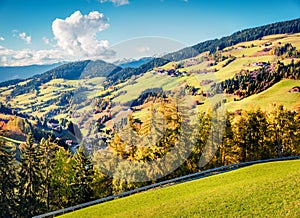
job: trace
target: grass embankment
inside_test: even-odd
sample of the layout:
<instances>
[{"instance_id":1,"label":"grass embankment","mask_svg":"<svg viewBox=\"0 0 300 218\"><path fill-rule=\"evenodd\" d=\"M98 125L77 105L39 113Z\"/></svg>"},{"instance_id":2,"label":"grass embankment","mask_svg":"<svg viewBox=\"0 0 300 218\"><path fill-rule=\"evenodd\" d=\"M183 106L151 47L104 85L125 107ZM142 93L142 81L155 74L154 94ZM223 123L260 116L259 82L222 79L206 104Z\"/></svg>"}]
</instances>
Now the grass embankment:
<instances>
[{"instance_id":1,"label":"grass embankment","mask_svg":"<svg viewBox=\"0 0 300 218\"><path fill-rule=\"evenodd\" d=\"M64 218L71 217L154 217L300 217L300 159L294 161L290 161L267 163L256 165L225 173L157 190L149 191L86 208L75 212L63 215Z\"/></svg>"}]
</instances>

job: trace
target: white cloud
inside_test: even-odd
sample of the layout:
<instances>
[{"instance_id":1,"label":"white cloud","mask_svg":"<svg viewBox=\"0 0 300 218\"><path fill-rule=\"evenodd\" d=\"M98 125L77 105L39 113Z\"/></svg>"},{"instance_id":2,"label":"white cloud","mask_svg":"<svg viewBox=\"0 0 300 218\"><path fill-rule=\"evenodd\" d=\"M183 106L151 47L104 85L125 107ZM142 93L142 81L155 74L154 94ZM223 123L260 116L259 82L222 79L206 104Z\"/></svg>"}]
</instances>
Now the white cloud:
<instances>
[{"instance_id":1,"label":"white cloud","mask_svg":"<svg viewBox=\"0 0 300 218\"><path fill-rule=\"evenodd\" d=\"M87 59L109 59L114 57L115 53L111 48L107 40L101 40L97 39L99 33L109 27L107 18L101 13L94 11L86 15L82 15L80 11L76 11L71 16L64 19L55 19L52 24L52 30L54 35L54 39L43 37L42 39L46 45L51 45L52 49L36 50L25 49L13 50L0 46L0 65L5 66L22 66L34 64L48 64L63 61L73 61ZM24 32L17 30L12 31L14 37L23 39L27 44L31 44L31 36L29 36Z\"/></svg>"},{"instance_id":2,"label":"white cloud","mask_svg":"<svg viewBox=\"0 0 300 218\"><path fill-rule=\"evenodd\" d=\"M113 51L109 48L109 44L107 40L98 40L96 36L100 32L108 28L109 26L107 18L103 14L96 11L91 12L87 15L82 15L80 11L75 11L71 16L64 19L56 19L52 24L52 30L56 40L57 40L57 45L69 54L80 57L88 57L101 58L113 55Z\"/></svg>"},{"instance_id":3,"label":"white cloud","mask_svg":"<svg viewBox=\"0 0 300 218\"><path fill-rule=\"evenodd\" d=\"M44 43L48 45L49 43L50 45L50 41L47 37L43 37L42 39L44 42Z\"/></svg>"},{"instance_id":4,"label":"white cloud","mask_svg":"<svg viewBox=\"0 0 300 218\"><path fill-rule=\"evenodd\" d=\"M129 0L98 0L101 2L99 3L111 2L115 5L118 6L125 5L129 4Z\"/></svg>"},{"instance_id":5,"label":"white cloud","mask_svg":"<svg viewBox=\"0 0 300 218\"><path fill-rule=\"evenodd\" d=\"M31 36L29 36L24 32L23 32L18 35L20 39L24 40L27 44L31 44Z\"/></svg>"},{"instance_id":6,"label":"white cloud","mask_svg":"<svg viewBox=\"0 0 300 218\"><path fill-rule=\"evenodd\" d=\"M4 41L6 39L4 37L0 37L0 41Z\"/></svg>"},{"instance_id":7,"label":"white cloud","mask_svg":"<svg viewBox=\"0 0 300 218\"><path fill-rule=\"evenodd\" d=\"M4 56L3 58L2 56L0 62L2 66L6 66L7 64L7 57Z\"/></svg>"},{"instance_id":8,"label":"white cloud","mask_svg":"<svg viewBox=\"0 0 300 218\"><path fill-rule=\"evenodd\" d=\"M55 62L73 60L75 59L69 56L68 56L58 49L42 50L31 50L27 49L19 50L11 50L0 46L0 65L5 66L22 66L36 64L50 64Z\"/></svg>"}]
</instances>

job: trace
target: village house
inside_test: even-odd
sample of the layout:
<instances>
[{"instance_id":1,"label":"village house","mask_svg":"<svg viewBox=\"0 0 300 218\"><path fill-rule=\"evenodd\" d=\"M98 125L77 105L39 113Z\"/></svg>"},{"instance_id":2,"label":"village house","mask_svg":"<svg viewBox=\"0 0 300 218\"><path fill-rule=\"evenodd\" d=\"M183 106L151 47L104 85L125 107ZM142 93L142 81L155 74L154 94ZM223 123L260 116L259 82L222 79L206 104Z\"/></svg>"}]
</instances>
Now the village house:
<instances>
[{"instance_id":1,"label":"village house","mask_svg":"<svg viewBox=\"0 0 300 218\"><path fill-rule=\"evenodd\" d=\"M295 93L300 92L300 86L297 86L293 87L290 91L290 92Z\"/></svg>"},{"instance_id":2,"label":"village house","mask_svg":"<svg viewBox=\"0 0 300 218\"><path fill-rule=\"evenodd\" d=\"M255 62L251 64L253 65L251 66L267 66L270 64L266 62Z\"/></svg>"},{"instance_id":3,"label":"village house","mask_svg":"<svg viewBox=\"0 0 300 218\"><path fill-rule=\"evenodd\" d=\"M246 46L242 45L240 46L239 46L235 49L240 50L246 48Z\"/></svg>"},{"instance_id":4,"label":"village house","mask_svg":"<svg viewBox=\"0 0 300 218\"><path fill-rule=\"evenodd\" d=\"M72 146L73 142L73 140L67 140L65 141L66 145L71 146Z\"/></svg>"}]
</instances>

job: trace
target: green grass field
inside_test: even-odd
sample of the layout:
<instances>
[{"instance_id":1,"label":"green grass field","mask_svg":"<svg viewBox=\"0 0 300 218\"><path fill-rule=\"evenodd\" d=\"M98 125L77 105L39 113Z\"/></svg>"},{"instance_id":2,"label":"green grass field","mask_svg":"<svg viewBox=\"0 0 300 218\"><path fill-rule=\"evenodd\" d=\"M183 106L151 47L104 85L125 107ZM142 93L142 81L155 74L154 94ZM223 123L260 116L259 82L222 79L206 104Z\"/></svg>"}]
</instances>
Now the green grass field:
<instances>
[{"instance_id":1,"label":"green grass field","mask_svg":"<svg viewBox=\"0 0 300 218\"><path fill-rule=\"evenodd\" d=\"M267 56L247 57L243 58L239 58L229 64L225 67L221 68L216 74L217 78L221 81L232 77L237 73L241 71L242 69L247 70L253 70L259 67L252 67L251 64L255 62L263 61L266 62L270 61L271 63L275 61L277 58L276 56L268 55Z\"/></svg>"},{"instance_id":2,"label":"green grass field","mask_svg":"<svg viewBox=\"0 0 300 218\"><path fill-rule=\"evenodd\" d=\"M131 217L222 217L300 217L300 160L291 161L277 162L260 164L221 174L177 185L162 189L149 191L86 208L75 212L63 215L62 218L74 217L78 218L83 217L120 217L124 218Z\"/></svg>"},{"instance_id":3,"label":"green grass field","mask_svg":"<svg viewBox=\"0 0 300 218\"><path fill-rule=\"evenodd\" d=\"M226 104L227 109L230 111L234 111L238 109L249 109L259 107L264 110L272 109L271 108L273 103L280 104L284 105L287 109L293 109L295 105L296 105L300 103L300 93L290 93L289 90L293 88L295 86L300 86L300 80L290 80L286 79L277 83L268 89L260 93L251 96L244 99L240 101L232 102Z\"/></svg>"},{"instance_id":4,"label":"green grass field","mask_svg":"<svg viewBox=\"0 0 300 218\"><path fill-rule=\"evenodd\" d=\"M120 89L119 91L126 91L126 95L121 95L114 99L113 101L118 102L124 102L129 101L136 98L140 95L143 90L162 87L165 91L166 90L172 89L178 86L179 81L177 78L164 75L156 75L149 72L148 72L136 80L137 83L130 85L125 86L125 87Z\"/></svg>"}]
</instances>

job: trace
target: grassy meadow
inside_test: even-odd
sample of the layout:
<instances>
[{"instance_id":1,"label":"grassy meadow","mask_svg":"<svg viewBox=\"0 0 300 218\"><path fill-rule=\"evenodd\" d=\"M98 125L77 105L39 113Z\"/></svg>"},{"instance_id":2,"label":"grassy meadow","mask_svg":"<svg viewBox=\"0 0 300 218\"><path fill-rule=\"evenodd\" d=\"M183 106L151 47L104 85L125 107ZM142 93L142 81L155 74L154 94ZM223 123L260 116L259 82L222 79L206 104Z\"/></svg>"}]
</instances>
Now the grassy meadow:
<instances>
[{"instance_id":1,"label":"grassy meadow","mask_svg":"<svg viewBox=\"0 0 300 218\"><path fill-rule=\"evenodd\" d=\"M300 160L291 161L277 162L260 164L205 178L157 190L148 191L112 201L93 206L87 208L63 215L62 218L75 217L79 218L84 217L135 217L235 217L300 217L300 190L299 186L300 178Z\"/></svg>"}]
</instances>

